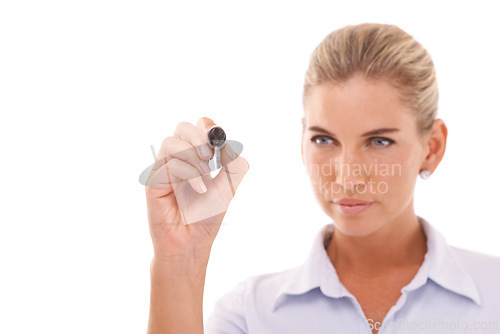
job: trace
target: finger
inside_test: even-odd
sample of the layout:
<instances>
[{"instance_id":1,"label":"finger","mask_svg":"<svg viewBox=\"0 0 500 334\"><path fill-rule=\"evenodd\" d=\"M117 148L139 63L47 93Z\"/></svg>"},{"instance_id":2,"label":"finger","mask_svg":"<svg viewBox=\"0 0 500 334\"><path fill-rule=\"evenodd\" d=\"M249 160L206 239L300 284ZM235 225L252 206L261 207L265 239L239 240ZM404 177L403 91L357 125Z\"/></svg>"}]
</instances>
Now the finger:
<instances>
[{"instance_id":1,"label":"finger","mask_svg":"<svg viewBox=\"0 0 500 334\"><path fill-rule=\"evenodd\" d=\"M191 186L196 192L200 193L204 193L208 190L197 168L184 161L180 160L174 157L165 164L165 167L168 171L171 178L172 183L180 182L182 180L188 181Z\"/></svg>"},{"instance_id":2,"label":"finger","mask_svg":"<svg viewBox=\"0 0 500 334\"><path fill-rule=\"evenodd\" d=\"M213 182L217 189L228 189L231 191L227 191L221 194L225 201L228 201L234 197L236 191L243 179L249 169L249 165L246 159L241 156L237 156L236 158L228 163L224 164L221 170L215 178L214 178Z\"/></svg>"},{"instance_id":3,"label":"finger","mask_svg":"<svg viewBox=\"0 0 500 334\"><path fill-rule=\"evenodd\" d=\"M210 173L210 168L206 160L201 160L195 149L191 144L185 141L175 137L168 137L164 139L164 140L158 154L159 163L161 164L161 160L165 160L168 162L170 159L175 158L186 162L196 168L202 175L206 175Z\"/></svg>"},{"instance_id":4,"label":"finger","mask_svg":"<svg viewBox=\"0 0 500 334\"><path fill-rule=\"evenodd\" d=\"M190 123L186 122L182 122L178 124L174 133L174 137L176 137L189 143L196 148L197 153L201 159L208 160L213 156L213 149L209 146L206 132L200 128Z\"/></svg>"},{"instance_id":5,"label":"finger","mask_svg":"<svg viewBox=\"0 0 500 334\"><path fill-rule=\"evenodd\" d=\"M229 140L228 142L227 140L221 151L221 165L225 165L236 159L238 155L236 152L241 152L242 148L240 143L235 141Z\"/></svg>"},{"instance_id":6,"label":"finger","mask_svg":"<svg viewBox=\"0 0 500 334\"><path fill-rule=\"evenodd\" d=\"M156 169L152 169L147 177L145 183L145 187L146 197L151 199L158 198L162 198L170 194L174 191L171 179L170 173L167 166L166 162L162 165L158 166Z\"/></svg>"},{"instance_id":7,"label":"finger","mask_svg":"<svg viewBox=\"0 0 500 334\"><path fill-rule=\"evenodd\" d=\"M163 189L168 195L173 189L173 185L184 180L188 182L194 190L200 193L205 193L207 189L198 170L191 165L183 161L176 158L172 158L157 170L151 173L146 182L146 187L150 189Z\"/></svg>"},{"instance_id":8,"label":"finger","mask_svg":"<svg viewBox=\"0 0 500 334\"><path fill-rule=\"evenodd\" d=\"M146 183L145 181L146 188L171 188L172 184L173 184L172 180L172 176L168 168L166 159L160 159L154 164L153 168L147 178ZM163 165L159 163L160 160L164 161Z\"/></svg>"},{"instance_id":9,"label":"finger","mask_svg":"<svg viewBox=\"0 0 500 334\"><path fill-rule=\"evenodd\" d=\"M216 125L216 123L211 119L206 117L202 117L197 121L196 126L198 127L204 131L205 135L208 134L208 133L212 127Z\"/></svg>"}]
</instances>

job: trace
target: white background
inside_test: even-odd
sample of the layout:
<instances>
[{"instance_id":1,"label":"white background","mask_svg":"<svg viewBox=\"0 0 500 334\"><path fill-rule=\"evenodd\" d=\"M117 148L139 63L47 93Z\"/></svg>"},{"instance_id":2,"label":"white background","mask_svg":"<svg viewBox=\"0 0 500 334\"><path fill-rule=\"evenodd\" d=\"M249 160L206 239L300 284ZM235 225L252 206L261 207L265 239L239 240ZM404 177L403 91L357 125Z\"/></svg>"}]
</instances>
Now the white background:
<instances>
[{"instance_id":1,"label":"white background","mask_svg":"<svg viewBox=\"0 0 500 334\"><path fill-rule=\"evenodd\" d=\"M208 317L215 301L242 279L252 275L283 270L302 263L319 228L330 221L315 201L300 156L301 89L309 57L314 48L328 33L347 24L374 22L396 24L412 35L428 49L435 61L440 89L439 114L449 128L447 151L441 164L429 180L418 180L415 198L415 211L439 229L450 244L500 256L498 206L499 101L500 51L497 38L500 28L495 2L377 1L174 1L19 1L0 3L0 143L1 147L0 274L0 333L140 333L146 331L149 303L149 268L152 252L147 223L144 187L137 181L141 171L153 162L150 145L158 149L162 139L172 134L179 121L196 122L200 116L211 117L225 129L229 137L244 144L243 156L250 162L250 169L231 204L212 251L205 289L204 317Z\"/></svg>"}]
</instances>

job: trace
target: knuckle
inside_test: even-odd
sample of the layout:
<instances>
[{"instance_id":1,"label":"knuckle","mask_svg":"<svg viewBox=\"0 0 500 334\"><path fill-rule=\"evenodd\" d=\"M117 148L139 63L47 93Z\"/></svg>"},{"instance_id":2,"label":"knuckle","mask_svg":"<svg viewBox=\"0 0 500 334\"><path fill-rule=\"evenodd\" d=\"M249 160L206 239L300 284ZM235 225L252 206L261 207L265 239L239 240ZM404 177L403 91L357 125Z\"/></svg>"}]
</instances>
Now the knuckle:
<instances>
[{"instance_id":1,"label":"knuckle","mask_svg":"<svg viewBox=\"0 0 500 334\"><path fill-rule=\"evenodd\" d=\"M175 138L171 136L164 138L162 142L162 146L166 147L172 144L175 140Z\"/></svg>"},{"instance_id":2,"label":"knuckle","mask_svg":"<svg viewBox=\"0 0 500 334\"><path fill-rule=\"evenodd\" d=\"M173 137L168 137L166 138L165 138L161 146L161 153L168 157L182 155L182 152L185 151L185 143L183 140Z\"/></svg>"},{"instance_id":3,"label":"knuckle","mask_svg":"<svg viewBox=\"0 0 500 334\"><path fill-rule=\"evenodd\" d=\"M183 121L181 122L179 122L176 128L177 129L184 128L192 124L188 123L190 122Z\"/></svg>"},{"instance_id":4,"label":"knuckle","mask_svg":"<svg viewBox=\"0 0 500 334\"><path fill-rule=\"evenodd\" d=\"M175 167L179 165L180 161L178 158L174 157L173 157L167 161L165 165L166 165L166 168L171 168Z\"/></svg>"},{"instance_id":5,"label":"knuckle","mask_svg":"<svg viewBox=\"0 0 500 334\"><path fill-rule=\"evenodd\" d=\"M179 134L180 133L185 131L185 129L187 129L191 127L192 125L191 123L184 121L179 123L178 124L175 130L174 134L178 136Z\"/></svg>"}]
</instances>

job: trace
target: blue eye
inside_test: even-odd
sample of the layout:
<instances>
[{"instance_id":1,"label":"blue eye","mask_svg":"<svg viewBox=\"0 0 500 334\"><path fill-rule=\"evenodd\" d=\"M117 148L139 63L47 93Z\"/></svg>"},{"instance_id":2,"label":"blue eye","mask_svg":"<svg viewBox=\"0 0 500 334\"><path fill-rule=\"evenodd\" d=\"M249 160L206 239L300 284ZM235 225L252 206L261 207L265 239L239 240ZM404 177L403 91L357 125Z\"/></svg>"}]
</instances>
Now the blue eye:
<instances>
[{"instance_id":1,"label":"blue eye","mask_svg":"<svg viewBox=\"0 0 500 334\"><path fill-rule=\"evenodd\" d=\"M395 141L391 139L382 137L371 137L373 138L369 138L374 144L375 147L380 148L385 148L390 146L395 143ZM311 138L311 141L316 144L320 146L326 146L331 144L336 140L328 136L320 135L318 135Z\"/></svg>"},{"instance_id":2,"label":"blue eye","mask_svg":"<svg viewBox=\"0 0 500 334\"><path fill-rule=\"evenodd\" d=\"M332 138L327 136L318 135L311 138L311 140L312 142L317 144L321 146L325 146L333 142L333 140Z\"/></svg>"},{"instance_id":3,"label":"blue eye","mask_svg":"<svg viewBox=\"0 0 500 334\"><path fill-rule=\"evenodd\" d=\"M388 147L395 143L395 141L387 138L381 137L371 137L373 138L369 138L375 143L382 143L382 145L379 145L375 144L376 147L382 147L380 148ZM385 142L388 144L384 145L384 143Z\"/></svg>"}]
</instances>

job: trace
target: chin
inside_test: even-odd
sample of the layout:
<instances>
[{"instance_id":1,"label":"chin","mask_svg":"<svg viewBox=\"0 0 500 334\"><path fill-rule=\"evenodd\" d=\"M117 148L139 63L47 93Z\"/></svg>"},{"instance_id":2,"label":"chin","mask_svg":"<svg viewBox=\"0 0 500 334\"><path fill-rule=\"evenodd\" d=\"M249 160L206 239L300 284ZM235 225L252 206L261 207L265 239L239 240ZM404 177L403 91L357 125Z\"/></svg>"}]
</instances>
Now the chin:
<instances>
[{"instance_id":1,"label":"chin","mask_svg":"<svg viewBox=\"0 0 500 334\"><path fill-rule=\"evenodd\" d=\"M331 203L330 209L332 210L330 216L333 220L334 225L336 230L338 230L343 234L354 237L360 237L369 236L381 227L379 224L380 220L376 218L377 216L373 212L369 212L371 208L366 211L356 215L345 215L340 212L335 208L335 204Z\"/></svg>"},{"instance_id":2,"label":"chin","mask_svg":"<svg viewBox=\"0 0 500 334\"><path fill-rule=\"evenodd\" d=\"M343 234L353 237L365 237L370 235L377 230L378 226L373 226L373 221L372 223L360 220L346 220L341 217L339 219L338 217L334 219L335 230L337 230Z\"/></svg>"}]
</instances>

